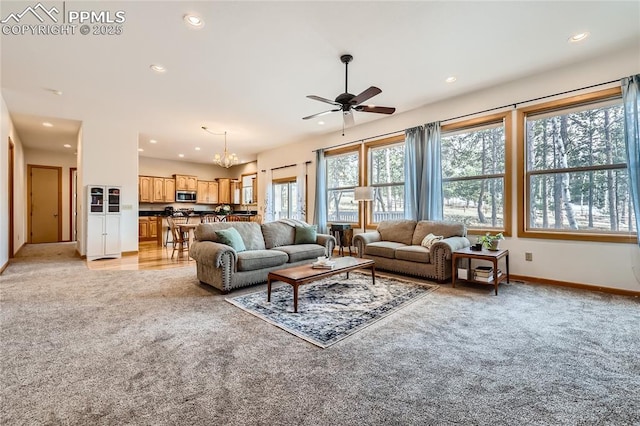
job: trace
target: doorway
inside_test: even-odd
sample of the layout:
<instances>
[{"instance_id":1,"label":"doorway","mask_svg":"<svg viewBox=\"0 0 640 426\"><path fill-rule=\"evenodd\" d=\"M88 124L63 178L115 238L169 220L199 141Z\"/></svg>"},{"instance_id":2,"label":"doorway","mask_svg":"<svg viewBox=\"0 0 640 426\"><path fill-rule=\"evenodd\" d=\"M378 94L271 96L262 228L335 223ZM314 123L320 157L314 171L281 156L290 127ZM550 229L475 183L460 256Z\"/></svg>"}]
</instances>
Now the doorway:
<instances>
[{"instance_id":1,"label":"doorway","mask_svg":"<svg viewBox=\"0 0 640 426\"><path fill-rule=\"evenodd\" d=\"M9 258L14 258L14 170L15 150L15 146L11 138L9 136L8 141L8 196L9 214L8 227L9 225L8 234L8 250Z\"/></svg>"},{"instance_id":2,"label":"doorway","mask_svg":"<svg viewBox=\"0 0 640 426\"><path fill-rule=\"evenodd\" d=\"M69 189L70 199L69 212L70 226L69 230L70 241L77 241L77 168L73 167L70 170L69 183L70 181Z\"/></svg>"},{"instance_id":3,"label":"doorway","mask_svg":"<svg viewBox=\"0 0 640 426\"><path fill-rule=\"evenodd\" d=\"M62 190L61 167L48 166L28 165L28 243L40 243L59 242L62 238L62 209L61 198Z\"/></svg>"}]
</instances>

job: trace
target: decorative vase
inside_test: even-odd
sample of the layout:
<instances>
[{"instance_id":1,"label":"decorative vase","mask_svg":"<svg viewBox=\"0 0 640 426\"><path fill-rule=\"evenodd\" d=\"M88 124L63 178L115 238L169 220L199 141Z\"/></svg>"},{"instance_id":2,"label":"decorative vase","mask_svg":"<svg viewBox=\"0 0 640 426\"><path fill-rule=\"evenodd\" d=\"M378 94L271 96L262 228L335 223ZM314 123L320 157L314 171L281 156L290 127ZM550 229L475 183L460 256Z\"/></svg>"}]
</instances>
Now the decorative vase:
<instances>
[{"instance_id":1,"label":"decorative vase","mask_svg":"<svg viewBox=\"0 0 640 426\"><path fill-rule=\"evenodd\" d=\"M494 251L498 251L499 249L499 240L494 240L490 242L488 246L488 250Z\"/></svg>"}]
</instances>

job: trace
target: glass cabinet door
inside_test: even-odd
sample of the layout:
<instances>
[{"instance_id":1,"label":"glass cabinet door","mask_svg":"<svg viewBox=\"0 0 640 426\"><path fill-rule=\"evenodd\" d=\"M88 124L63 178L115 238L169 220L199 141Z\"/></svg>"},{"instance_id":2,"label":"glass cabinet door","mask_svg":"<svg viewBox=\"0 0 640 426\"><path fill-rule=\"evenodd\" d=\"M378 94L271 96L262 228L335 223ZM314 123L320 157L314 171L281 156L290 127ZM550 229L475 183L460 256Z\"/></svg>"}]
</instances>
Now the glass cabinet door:
<instances>
[{"instance_id":1,"label":"glass cabinet door","mask_svg":"<svg viewBox=\"0 0 640 426\"><path fill-rule=\"evenodd\" d=\"M108 188L108 213L120 213L120 188Z\"/></svg>"},{"instance_id":2,"label":"glass cabinet door","mask_svg":"<svg viewBox=\"0 0 640 426\"><path fill-rule=\"evenodd\" d=\"M90 187L90 213L104 213L104 206L105 202L104 197L104 188L100 187Z\"/></svg>"}]
</instances>

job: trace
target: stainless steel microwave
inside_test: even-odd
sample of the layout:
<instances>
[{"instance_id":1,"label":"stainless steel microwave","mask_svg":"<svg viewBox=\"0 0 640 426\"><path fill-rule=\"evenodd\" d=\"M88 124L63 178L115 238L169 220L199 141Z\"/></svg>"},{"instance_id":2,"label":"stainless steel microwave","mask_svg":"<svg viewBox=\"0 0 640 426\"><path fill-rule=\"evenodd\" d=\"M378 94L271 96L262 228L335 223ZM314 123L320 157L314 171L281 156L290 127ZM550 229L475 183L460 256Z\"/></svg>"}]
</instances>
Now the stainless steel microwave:
<instances>
[{"instance_id":1,"label":"stainless steel microwave","mask_svg":"<svg viewBox=\"0 0 640 426\"><path fill-rule=\"evenodd\" d=\"M197 199L197 193L194 191L185 191L179 190L181 191L176 191L176 202L186 202L195 203Z\"/></svg>"}]
</instances>

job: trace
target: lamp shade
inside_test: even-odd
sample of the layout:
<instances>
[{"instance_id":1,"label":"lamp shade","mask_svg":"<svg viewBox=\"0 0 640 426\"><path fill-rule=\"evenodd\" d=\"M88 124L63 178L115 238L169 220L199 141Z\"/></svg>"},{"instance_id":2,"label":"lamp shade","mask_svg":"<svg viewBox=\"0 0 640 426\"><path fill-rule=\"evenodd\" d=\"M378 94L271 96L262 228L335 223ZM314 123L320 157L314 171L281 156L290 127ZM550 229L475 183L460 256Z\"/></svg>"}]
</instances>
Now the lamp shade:
<instances>
[{"instance_id":1,"label":"lamp shade","mask_svg":"<svg viewBox=\"0 0 640 426\"><path fill-rule=\"evenodd\" d=\"M374 188L369 186L365 186L367 187L356 187L355 189L355 193L354 197L355 201L369 201L374 199Z\"/></svg>"}]
</instances>

